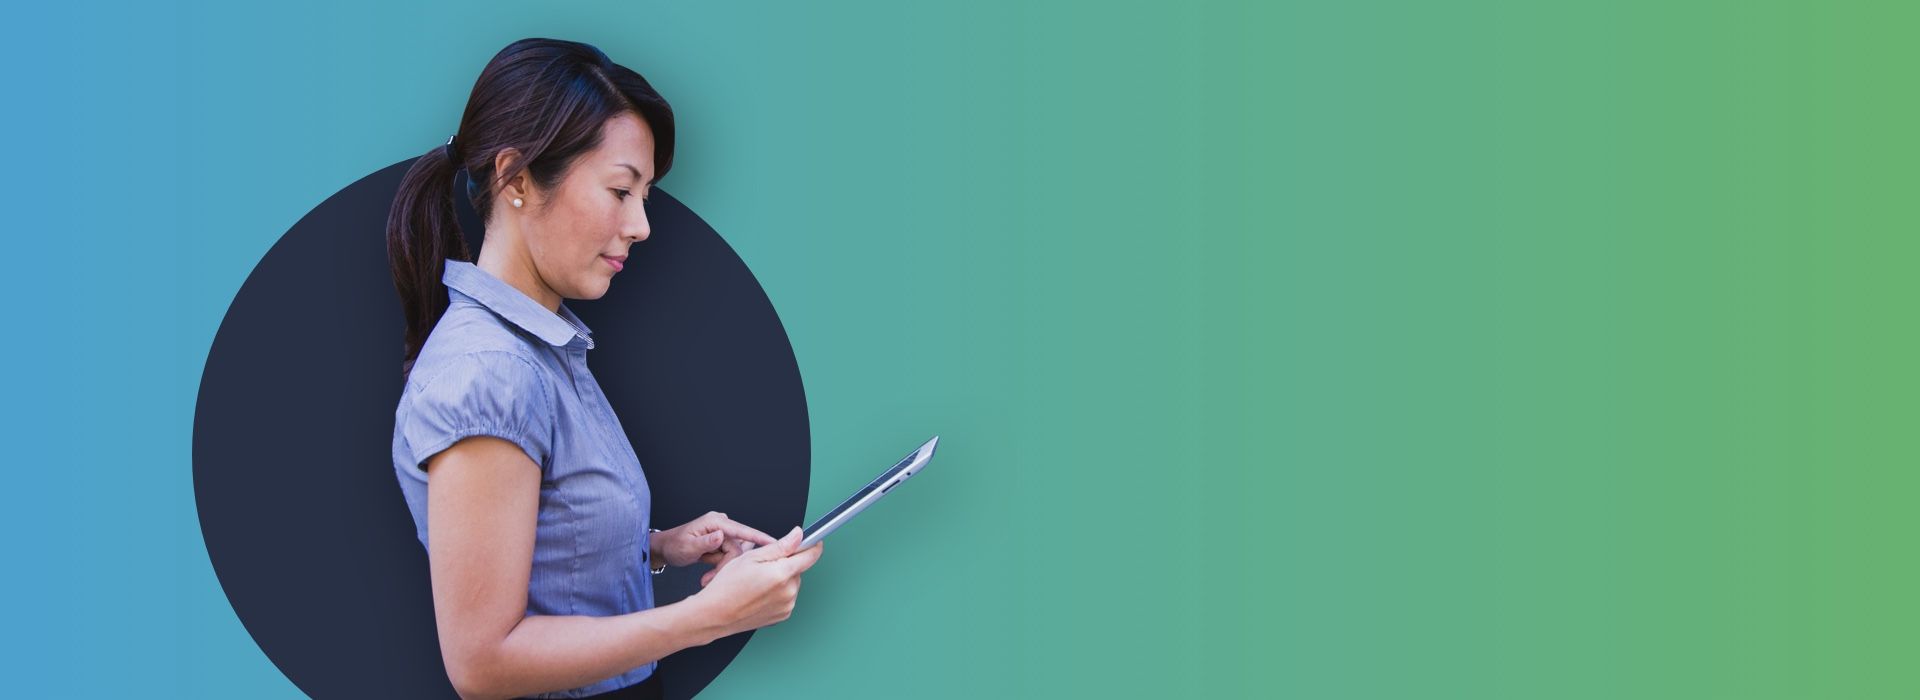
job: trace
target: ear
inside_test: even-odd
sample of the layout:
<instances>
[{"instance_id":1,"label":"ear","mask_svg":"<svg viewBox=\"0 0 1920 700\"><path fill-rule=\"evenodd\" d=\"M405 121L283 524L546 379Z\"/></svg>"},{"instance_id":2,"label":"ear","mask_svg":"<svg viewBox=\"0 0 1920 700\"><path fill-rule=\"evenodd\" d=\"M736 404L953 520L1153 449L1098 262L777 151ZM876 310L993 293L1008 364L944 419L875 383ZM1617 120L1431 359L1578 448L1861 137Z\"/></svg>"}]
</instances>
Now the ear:
<instances>
[{"instance_id":1,"label":"ear","mask_svg":"<svg viewBox=\"0 0 1920 700\"><path fill-rule=\"evenodd\" d=\"M521 153L516 148L508 147L496 153L493 171L497 182L499 199L508 200L517 197L530 200L529 174L524 171L518 174L511 180L501 181L497 179L509 170L521 157Z\"/></svg>"}]
</instances>

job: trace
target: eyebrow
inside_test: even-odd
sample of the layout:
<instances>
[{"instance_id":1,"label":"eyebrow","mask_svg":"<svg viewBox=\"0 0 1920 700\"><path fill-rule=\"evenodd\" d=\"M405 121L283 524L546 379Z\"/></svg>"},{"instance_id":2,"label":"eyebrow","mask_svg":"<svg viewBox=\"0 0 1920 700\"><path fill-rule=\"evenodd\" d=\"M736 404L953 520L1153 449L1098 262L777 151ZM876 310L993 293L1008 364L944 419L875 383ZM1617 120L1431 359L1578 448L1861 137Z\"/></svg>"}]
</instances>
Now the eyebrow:
<instances>
[{"instance_id":1,"label":"eyebrow","mask_svg":"<svg viewBox=\"0 0 1920 700\"><path fill-rule=\"evenodd\" d=\"M632 165L623 162L615 164L620 167L625 167L633 173L633 178L638 181L647 182L640 171Z\"/></svg>"}]
</instances>

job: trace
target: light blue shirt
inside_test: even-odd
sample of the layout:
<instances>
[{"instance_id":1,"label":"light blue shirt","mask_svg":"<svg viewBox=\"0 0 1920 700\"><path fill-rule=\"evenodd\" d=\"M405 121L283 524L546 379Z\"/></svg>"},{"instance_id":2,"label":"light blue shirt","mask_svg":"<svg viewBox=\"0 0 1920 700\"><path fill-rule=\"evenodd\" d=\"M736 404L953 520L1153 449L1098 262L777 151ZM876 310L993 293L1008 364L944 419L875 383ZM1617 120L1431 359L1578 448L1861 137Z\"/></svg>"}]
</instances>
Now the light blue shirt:
<instances>
[{"instance_id":1,"label":"light blue shirt","mask_svg":"<svg viewBox=\"0 0 1920 700\"><path fill-rule=\"evenodd\" d=\"M591 331L563 303L558 314L471 263L447 260L443 277L451 303L422 346L396 409L392 456L397 476L423 546L429 546L426 460L464 438L479 435L496 436L518 445L541 470L538 517L527 603L528 615L612 616L648 609L655 604L648 558L651 494L637 457L612 409L587 366L586 351L592 348ZM529 697L570 698L611 691L646 680L658 664L651 663L592 685Z\"/></svg>"}]
</instances>

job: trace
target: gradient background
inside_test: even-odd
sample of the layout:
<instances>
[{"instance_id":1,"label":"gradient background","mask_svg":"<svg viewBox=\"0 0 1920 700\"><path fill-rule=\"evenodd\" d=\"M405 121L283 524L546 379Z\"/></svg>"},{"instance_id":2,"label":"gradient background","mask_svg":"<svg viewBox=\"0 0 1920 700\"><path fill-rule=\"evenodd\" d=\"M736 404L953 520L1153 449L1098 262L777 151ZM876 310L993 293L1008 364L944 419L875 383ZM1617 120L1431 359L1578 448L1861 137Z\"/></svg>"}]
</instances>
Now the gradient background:
<instances>
[{"instance_id":1,"label":"gradient background","mask_svg":"<svg viewBox=\"0 0 1920 700\"><path fill-rule=\"evenodd\" d=\"M348 182L444 143L484 61L513 38L545 35L591 42L646 75L675 106L683 132L676 170L661 184L727 236L767 289L789 332L807 385L815 444L810 514L821 512L930 433L945 437L935 467L835 539L790 621L755 636L709 697L1190 695L1326 698L1884 698L1920 696L1917 301L1920 11L1896 3L1760 2L917 3L633 2L582 3L46 3L10 9L0 59L6 67L6 416L4 679L10 696L298 697L232 616L198 535L190 483L190 419L206 351L230 299L261 254L298 218Z\"/></svg>"}]
</instances>

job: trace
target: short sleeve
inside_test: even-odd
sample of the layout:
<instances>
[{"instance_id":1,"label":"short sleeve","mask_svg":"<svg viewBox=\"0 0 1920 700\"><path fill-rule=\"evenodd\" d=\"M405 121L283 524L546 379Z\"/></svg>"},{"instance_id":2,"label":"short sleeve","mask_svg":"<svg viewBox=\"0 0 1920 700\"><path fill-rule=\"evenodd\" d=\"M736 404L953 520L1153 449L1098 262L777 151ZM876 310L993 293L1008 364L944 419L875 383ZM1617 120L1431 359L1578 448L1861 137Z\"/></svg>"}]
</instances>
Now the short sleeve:
<instances>
[{"instance_id":1,"label":"short sleeve","mask_svg":"<svg viewBox=\"0 0 1920 700\"><path fill-rule=\"evenodd\" d=\"M465 438L484 435L501 438L517 445L545 472L551 451L554 428L554 395L544 374L528 360L505 351L485 351L463 354L448 361L416 391L402 430L416 468L423 468L428 459Z\"/></svg>"}]
</instances>

